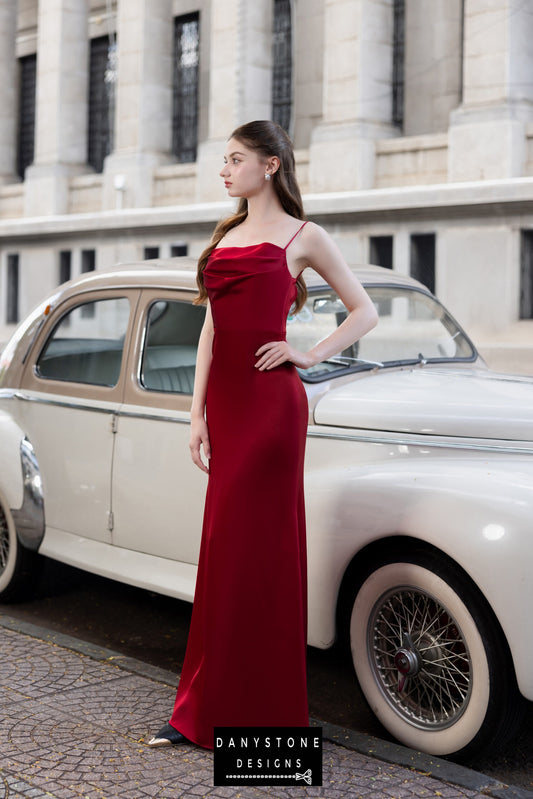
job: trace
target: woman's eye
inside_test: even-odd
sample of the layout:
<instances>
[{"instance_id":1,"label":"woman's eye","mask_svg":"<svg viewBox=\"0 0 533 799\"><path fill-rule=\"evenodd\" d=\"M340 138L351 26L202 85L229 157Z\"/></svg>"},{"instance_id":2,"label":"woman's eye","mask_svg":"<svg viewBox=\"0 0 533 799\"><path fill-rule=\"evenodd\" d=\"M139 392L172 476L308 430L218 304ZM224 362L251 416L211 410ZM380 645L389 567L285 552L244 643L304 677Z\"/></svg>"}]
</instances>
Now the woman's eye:
<instances>
[{"instance_id":1,"label":"woman's eye","mask_svg":"<svg viewBox=\"0 0 533 799\"><path fill-rule=\"evenodd\" d=\"M234 159L233 157L232 162L235 164L239 163L239 159L235 158Z\"/></svg>"}]
</instances>

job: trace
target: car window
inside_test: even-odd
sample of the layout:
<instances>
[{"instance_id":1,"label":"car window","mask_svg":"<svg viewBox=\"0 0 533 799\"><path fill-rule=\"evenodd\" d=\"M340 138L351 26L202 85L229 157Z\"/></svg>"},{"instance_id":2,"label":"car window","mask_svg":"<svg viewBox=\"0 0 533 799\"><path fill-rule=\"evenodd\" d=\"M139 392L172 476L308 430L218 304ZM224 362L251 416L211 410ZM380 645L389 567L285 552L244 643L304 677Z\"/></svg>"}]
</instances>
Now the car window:
<instances>
[{"instance_id":1,"label":"car window","mask_svg":"<svg viewBox=\"0 0 533 799\"><path fill-rule=\"evenodd\" d=\"M358 342L337 355L307 370L299 370L302 378L311 382L325 379L332 374L383 366L424 361L437 362L460 360L475 360L476 354L472 344L443 306L432 297L420 291L403 287L365 287L379 314L379 324ZM335 293L330 289L310 292L306 305L297 315L289 316L287 327L287 339L297 349L307 351L337 328L347 316L348 311Z\"/></svg>"},{"instance_id":2,"label":"car window","mask_svg":"<svg viewBox=\"0 0 533 799\"><path fill-rule=\"evenodd\" d=\"M196 357L199 337L205 317L205 307L184 301L160 300L151 304L148 311L140 377L141 386L146 390L182 394L192 394L194 383Z\"/></svg>"},{"instance_id":3,"label":"car window","mask_svg":"<svg viewBox=\"0 0 533 799\"><path fill-rule=\"evenodd\" d=\"M119 377L130 310L129 300L125 298L110 298L83 303L75 307L62 317L51 333L38 359L36 366L36 374L42 378L111 387L116 385Z\"/></svg>"}]
</instances>

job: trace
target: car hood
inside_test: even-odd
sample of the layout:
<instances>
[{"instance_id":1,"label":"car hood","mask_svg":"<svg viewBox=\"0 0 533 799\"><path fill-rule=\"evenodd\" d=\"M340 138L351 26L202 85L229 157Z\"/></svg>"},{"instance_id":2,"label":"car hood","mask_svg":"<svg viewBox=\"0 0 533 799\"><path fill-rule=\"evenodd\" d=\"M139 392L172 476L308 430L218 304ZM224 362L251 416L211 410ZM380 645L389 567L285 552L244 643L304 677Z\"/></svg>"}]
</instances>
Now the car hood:
<instances>
[{"instance_id":1,"label":"car hood","mask_svg":"<svg viewBox=\"0 0 533 799\"><path fill-rule=\"evenodd\" d=\"M377 373L359 375L353 381L330 389L316 404L314 414L315 424L440 436L533 441L533 378L498 374L487 370L453 370L424 366L399 370L384 370Z\"/></svg>"}]
</instances>

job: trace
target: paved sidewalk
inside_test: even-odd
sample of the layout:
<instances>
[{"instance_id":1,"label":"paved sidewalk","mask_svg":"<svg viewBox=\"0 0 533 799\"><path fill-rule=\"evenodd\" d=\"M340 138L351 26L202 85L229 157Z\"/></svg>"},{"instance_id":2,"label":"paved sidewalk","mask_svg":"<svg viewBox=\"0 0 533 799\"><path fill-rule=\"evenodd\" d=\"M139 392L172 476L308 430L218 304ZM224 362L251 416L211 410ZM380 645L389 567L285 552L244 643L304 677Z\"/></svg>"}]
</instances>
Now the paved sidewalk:
<instances>
[{"instance_id":1,"label":"paved sidewalk","mask_svg":"<svg viewBox=\"0 0 533 799\"><path fill-rule=\"evenodd\" d=\"M212 799L260 799L264 797L321 797L335 799L358 797L398 799L441 797L448 799L488 796L510 799L533 797L532 792L505 786L481 774L383 741L324 724L323 787L214 787L212 783L212 754L194 746L152 750L144 742L167 718L174 699L176 678L161 670L86 643L0 614L0 799L110 799L117 796L132 799L171 799L205 797Z\"/></svg>"}]
</instances>

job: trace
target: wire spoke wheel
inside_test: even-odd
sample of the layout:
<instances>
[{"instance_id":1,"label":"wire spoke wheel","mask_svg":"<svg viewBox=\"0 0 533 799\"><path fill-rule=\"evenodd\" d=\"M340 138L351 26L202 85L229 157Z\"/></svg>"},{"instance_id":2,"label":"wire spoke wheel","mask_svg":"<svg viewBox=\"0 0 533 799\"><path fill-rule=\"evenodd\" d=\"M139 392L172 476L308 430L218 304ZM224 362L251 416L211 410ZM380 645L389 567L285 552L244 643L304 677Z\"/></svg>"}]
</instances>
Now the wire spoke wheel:
<instances>
[{"instance_id":1,"label":"wire spoke wheel","mask_svg":"<svg viewBox=\"0 0 533 799\"><path fill-rule=\"evenodd\" d=\"M10 532L7 519L1 505L0 506L0 577L2 576L8 567L11 547L10 536Z\"/></svg>"},{"instance_id":2,"label":"wire spoke wheel","mask_svg":"<svg viewBox=\"0 0 533 799\"><path fill-rule=\"evenodd\" d=\"M367 646L376 680L386 700L410 723L425 729L443 729L455 723L467 707L471 694L472 666L468 647L459 625L449 612L436 598L425 592L406 586L386 593L378 599L368 622Z\"/></svg>"},{"instance_id":3,"label":"wire spoke wheel","mask_svg":"<svg viewBox=\"0 0 533 799\"><path fill-rule=\"evenodd\" d=\"M464 573L446 558L419 551L411 554L392 550L366 566L354 587L349 633L354 666L361 689L371 709L390 734L407 746L436 755L469 756L481 750L487 752L512 735L521 716L519 694L508 648L497 621L487 603Z\"/></svg>"}]
</instances>

